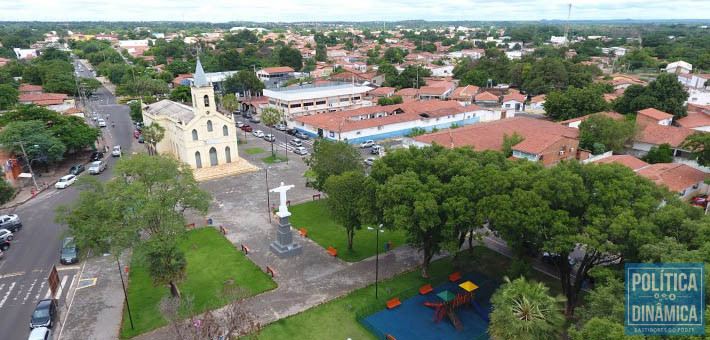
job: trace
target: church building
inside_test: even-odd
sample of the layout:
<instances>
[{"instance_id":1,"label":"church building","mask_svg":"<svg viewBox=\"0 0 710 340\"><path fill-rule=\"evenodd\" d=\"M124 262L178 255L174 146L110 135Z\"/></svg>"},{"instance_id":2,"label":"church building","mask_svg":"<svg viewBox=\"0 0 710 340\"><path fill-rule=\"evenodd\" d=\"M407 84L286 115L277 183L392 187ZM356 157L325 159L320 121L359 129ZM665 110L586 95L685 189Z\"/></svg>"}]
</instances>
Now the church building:
<instances>
[{"instance_id":1,"label":"church building","mask_svg":"<svg viewBox=\"0 0 710 340\"><path fill-rule=\"evenodd\" d=\"M213 87L207 80L199 58L198 58L193 83L191 87L192 101L192 106L165 99L143 107L143 120L146 125L156 123L165 129L164 137L156 146L157 152L161 154L168 154L185 163L189 164L194 170L196 180L204 180L259 170L238 156L237 128L231 114L227 115L218 111L215 100Z\"/></svg>"}]
</instances>

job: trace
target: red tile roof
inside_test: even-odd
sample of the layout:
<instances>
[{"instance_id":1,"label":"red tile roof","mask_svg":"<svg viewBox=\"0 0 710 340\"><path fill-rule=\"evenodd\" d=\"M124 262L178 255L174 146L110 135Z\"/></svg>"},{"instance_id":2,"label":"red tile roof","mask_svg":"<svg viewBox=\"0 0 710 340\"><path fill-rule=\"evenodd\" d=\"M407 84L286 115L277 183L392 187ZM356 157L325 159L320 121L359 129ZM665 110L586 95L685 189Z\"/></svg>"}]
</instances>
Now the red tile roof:
<instances>
[{"instance_id":1,"label":"red tile roof","mask_svg":"<svg viewBox=\"0 0 710 340\"><path fill-rule=\"evenodd\" d=\"M659 185L667 186L672 191L679 192L703 181L708 176L701 171L684 164L676 163L657 163L637 171L638 174L654 182Z\"/></svg>"},{"instance_id":2,"label":"red tile roof","mask_svg":"<svg viewBox=\"0 0 710 340\"><path fill-rule=\"evenodd\" d=\"M620 119L624 117L623 115L613 111L603 111L605 112L600 112L583 116L578 117L563 121L559 122L559 124L568 125L571 123L584 120L593 115L597 114L601 114L605 116L616 120Z\"/></svg>"},{"instance_id":3,"label":"red tile roof","mask_svg":"<svg viewBox=\"0 0 710 340\"><path fill-rule=\"evenodd\" d=\"M526 98L526 96L521 94L518 92L511 92L503 97L502 102L511 101L516 101L521 103L525 102Z\"/></svg>"},{"instance_id":4,"label":"red tile roof","mask_svg":"<svg viewBox=\"0 0 710 340\"><path fill-rule=\"evenodd\" d=\"M592 162L596 164L607 163L618 163L628 167L633 170L637 170L644 167L648 166L649 164L635 157L628 155L615 155L607 157Z\"/></svg>"},{"instance_id":5,"label":"red tile roof","mask_svg":"<svg viewBox=\"0 0 710 340\"><path fill-rule=\"evenodd\" d=\"M418 89L412 88L403 88L395 93L395 95L402 96L415 96L419 93Z\"/></svg>"},{"instance_id":6,"label":"red tile roof","mask_svg":"<svg viewBox=\"0 0 710 340\"><path fill-rule=\"evenodd\" d=\"M275 67L265 68L262 70L270 74L275 73L294 72L294 69L290 67L286 66L283 66L279 67Z\"/></svg>"},{"instance_id":7,"label":"red tile roof","mask_svg":"<svg viewBox=\"0 0 710 340\"><path fill-rule=\"evenodd\" d=\"M673 115L667 113L656 109L654 108L646 108L648 109L641 110L637 112L637 113L651 118L659 121L673 117Z\"/></svg>"},{"instance_id":8,"label":"red tile roof","mask_svg":"<svg viewBox=\"0 0 710 340\"><path fill-rule=\"evenodd\" d=\"M387 95L396 91L396 88L390 87L380 87L370 91L366 94L376 96L383 96Z\"/></svg>"},{"instance_id":9,"label":"red tile roof","mask_svg":"<svg viewBox=\"0 0 710 340\"><path fill-rule=\"evenodd\" d=\"M678 147L684 140L688 136L698 131L682 127L667 126L656 124L648 124L642 131L637 134L634 141L655 145L666 143L673 147Z\"/></svg>"},{"instance_id":10,"label":"red tile roof","mask_svg":"<svg viewBox=\"0 0 710 340\"><path fill-rule=\"evenodd\" d=\"M433 95L440 96L444 94L445 92L449 90L450 89L445 87L429 86L424 86L419 89L419 94L422 95L422 94L427 95Z\"/></svg>"},{"instance_id":11,"label":"red tile roof","mask_svg":"<svg viewBox=\"0 0 710 340\"><path fill-rule=\"evenodd\" d=\"M414 138L415 140L429 144L436 143L447 147L451 147L453 142L453 147L466 146L473 146L477 151L488 150L502 150L503 136L507 134L509 136L516 132L528 140L539 138L548 139L547 135L551 135L562 136L572 138L578 138L579 130L560 125L549 121L525 117L515 117L503 119L496 121L480 123L461 127L454 130L440 132L419 136Z\"/></svg>"},{"instance_id":12,"label":"red tile roof","mask_svg":"<svg viewBox=\"0 0 710 340\"><path fill-rule=\"evenodd\" d=\"M424 115L429 118L445 116L466 112L475 111L478 107L464 107L457 102L453 101L430 100L428 101L415 101L392 105L363 107L357 109L298 117L294 118L294 120L319 128L326 129L332 131L348 131L359 130L370 127L380 126L421 119ZM359 119L359 116L367 115L387 112L388 116L376 118Z\"/></svg>"},{"instance_id":13,"label":"red tile roof","mask_svg":"<svg viewBox=\"0 0 710 340\"><path fill-rule=\"evenodd\" d=\"M546 100L546 95L544 94L542 94L531 98L531 103L538 103Z\"/></svg>"},{"instance_id":14,"label":"red tile roof","mask_svg":"<svg viewBox=\"0 0 710 340\"><path fill-rule=\"evenodd\" d=\"M489 92L485 91L484 92L478 93L474 98L475 101L493 101L498 102L499 97Z\"/></svg>"},{"instance_id":15,"label":"red tile roof","mask_svg":"<svg viewBox=\"0 0 710 340\"><path fill-rule=\"evenodd\" d=\"M679 126L687 128L693 128L706 126L710 126L710 115L706 114L702 112L694 111L689 110L686 117L676 120L676 122Z\"/></svg>"},{"instance_id":16,"label":"red tile roof","mask_svg":"<svg viewBox=\"0 0 710 340\"><path fill-rule=\"evenodd\" d=\"M185 79L192 78L193 75L190 73L186 74L180 74L172 80L172 83L176 85L180 85L180 82Z\"/></svg>"},{"instance_id":17,"label":"red tile roof","mask_svg":"<svg viewBox=\"0 0 710 340\"><path fill-rule=\"evenodd\" d=\"M537 155L541 154L546 150L552 145L562 139L567 137L561 135L553 134L537 133L539 134L535 134L530 138L526 138L521 142L515 145L511 150L515 150Z\"/></svg>"},{"instance_id":18,"label":"red tile roof","mask_svg":"<svg viewBox=\"0 0 710 340\"><path fill-rule=\"evenodd\" d=\"M24 103L30 102L35 104L44 106L49 105L53 105L62 104L65 99L67 98L67 94L51 93L41 93L37 94L33 93L25 93L19 95L19 102Z\"/></svg>"},{"instance_id":19,"label":"red tile roof","mask_svg":"<svg viewBox=\"0 0 710 340\"><path fill-rule=\"evenodd\" d=\"M612 94L604 93L603 96L604 96L604 100L609 103L618 98L618 96L614 94Z\"/></svg>"},{"instance_id":20,"label":"red tile roof","mask_svg":"<svg viewBox=\"0 0 710 340\"><path fill-rule=\"evenodd\" d=\"M457 87L452 93L450 97L452 99L468 100L472 100L473 96L478 92L480 88L478 86L472 85L468 85L464 87Z\"/></svg>"},{"instance_id":21,"label":"red tile roof","mask_svg":"<svg viewBox=\"0 0 710 340\"><path fill-rule=\"evenodd\" d=\"M20 93L25 92L41 92L43 91L42 86L38 85L33 85L24 83L19 86L18 90Z\"/></svg>"}]
</instances>

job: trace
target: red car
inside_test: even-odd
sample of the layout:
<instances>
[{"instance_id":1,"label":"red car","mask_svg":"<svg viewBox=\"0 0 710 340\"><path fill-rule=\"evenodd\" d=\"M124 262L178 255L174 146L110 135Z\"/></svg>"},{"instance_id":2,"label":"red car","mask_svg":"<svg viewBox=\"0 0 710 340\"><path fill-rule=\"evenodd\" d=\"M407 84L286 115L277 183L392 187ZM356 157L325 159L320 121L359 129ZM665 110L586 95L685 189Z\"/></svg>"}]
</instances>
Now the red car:
<instances>
[{"instance_id":1,"label":"red car","mask_svg":"<svg viewBox=\"0 0 710 340\"><path fill-rule=\"evenodd\" d=\"M241 127L242 130L248 132L252 132L253 128L249 125L246 124Z\"/></svg>"},{"instance_id":2,"label":"red car","mask_svg":"<svg viewBox=\"0 0 710 340\"><path fill-rule=\"evenodd\" d=\"M705 208L706 207L708 203L708 199L706 195L700 195L696 197L691 201L691 204L697 206Z\"/></svg>"},{"instance_id":3,"label":"red car","mask_svg":"<svg viewBox=\"0 0 710 340\"><path fill-rule=\"evenodd\" d=\"M134 134L134 138L138 139L140 135L140 132L139 131L135 131Z\"/></svg>"}]
</instances>

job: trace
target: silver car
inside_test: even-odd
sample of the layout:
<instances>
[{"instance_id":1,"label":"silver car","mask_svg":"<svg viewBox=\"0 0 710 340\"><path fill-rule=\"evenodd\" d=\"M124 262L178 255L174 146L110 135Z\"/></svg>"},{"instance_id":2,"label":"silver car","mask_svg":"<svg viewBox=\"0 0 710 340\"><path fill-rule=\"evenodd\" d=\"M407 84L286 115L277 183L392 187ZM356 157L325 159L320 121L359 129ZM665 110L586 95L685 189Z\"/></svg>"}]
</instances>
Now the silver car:
<instances>
[{"instance_id":1,"label":"silver car","mask_svg":"<svg viewBox=\"0 0 710 340\"><path fill-rule=\"evenodd\" d=\"M11 241L15 238L14 237L13 233L6 229L0 229L0 240L5 241Z\"/></svg>"},{"instance_id":2,"label":"silver car","mask_svg":"<svg viewBox=\"0 0 710 340\"><path fill-rule=\"evenodd\" d=\"M89 174L99 174L105 170L106 168L106 163L102 161L99 161L101 160L90 163L89 168L88 170Z\"/></svg>"}]
</instances>

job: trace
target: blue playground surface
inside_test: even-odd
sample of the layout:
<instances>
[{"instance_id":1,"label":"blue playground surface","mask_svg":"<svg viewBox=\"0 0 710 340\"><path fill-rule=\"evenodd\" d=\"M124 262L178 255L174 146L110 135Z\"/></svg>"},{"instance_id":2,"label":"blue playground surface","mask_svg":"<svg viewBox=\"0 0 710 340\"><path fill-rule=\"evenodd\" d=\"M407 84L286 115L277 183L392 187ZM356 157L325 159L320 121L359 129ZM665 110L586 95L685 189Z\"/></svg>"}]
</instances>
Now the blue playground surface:
<instances>
[{"instance_id":1,"label":"blue playground surface","mask_svg":"<svg viewBox=\"0 0 710 340\"><path fill-rule=\"evenodd\" d=\"M433 291L425 295L419 295L403 301L401 305L390 310L386 309L371 315L361 320L364 325L378 337L383 338L388 334L399 340L429 339L434 340L487 340L488 316L492 310L490 302L490 297L500 284L477 272L471 272L462 274L463 278L455 282L448 282L435 287ZM439 303L443 301L435 295L447 289L455 294L464 292L458 285L469 280L480 287L475 290L474 304L467 304L455 309L455 313L463 326L462 330L457 330L448 318L444 317L439 323L434 321L435 307L424 306L424 302ZM485 313L484 319L480 313Z\"/></svg>"}]
</instances>

